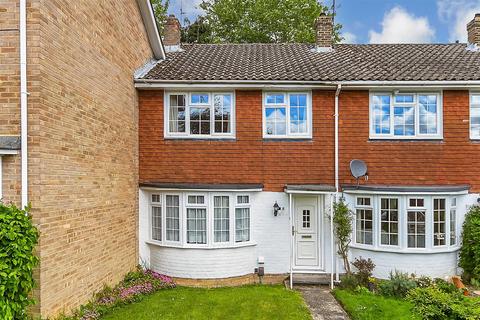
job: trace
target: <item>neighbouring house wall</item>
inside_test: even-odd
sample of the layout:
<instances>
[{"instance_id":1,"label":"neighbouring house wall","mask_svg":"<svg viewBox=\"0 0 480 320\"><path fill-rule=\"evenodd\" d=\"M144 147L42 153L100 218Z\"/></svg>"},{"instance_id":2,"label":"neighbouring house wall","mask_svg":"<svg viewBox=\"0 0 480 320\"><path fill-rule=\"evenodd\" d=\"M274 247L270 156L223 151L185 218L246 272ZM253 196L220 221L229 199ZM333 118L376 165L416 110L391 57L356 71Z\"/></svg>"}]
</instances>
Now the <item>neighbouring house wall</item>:
<instances>
[{"instance_id":1,"label":"neighbouring house wall","mask_svg":"<svg viewBox=\"0 0 480 320\"><path fill-rule=\"evenodd\" d=\"M34 218L39 221L41 234L39 251L40 259L38 307L43 317L55 315L63 311L68 312L89 300L94 292L100 290L104 284L114 284L138 264L137 230L138 208L138 164L137 99L132 74L152 57L137 2L132 0L110 0L98 2L53 0L41 2L40 11L36 13L41 19L39 36L34 39L40 47L39 74L30 80L38 82L39 86L29 98L29 135L30 197Z\"/></svg>"},{"instance_id":2,"label":"neighbouring house wall","mask_svg":"<svg viewBox=\"0 0 480 320\"><path fill-rule=\"evenodd\" d=\"M139 130L140 148L140 181L211 183L263 183L266 191L282 191L285 184L334 184L334 92L313 91L313 136L312 140L290 141L286 140L276 141L263 139L262 128L262 91L236 91L236 139L231 141L221 141L207 140L201 141L164 139L164 94L162 90L140 91L140 126Z\"/></svg>"},{"instance_id":3,"label":"neighbouring house wall","mask_svg":"<svg viewBox=\"0 0 480 320\"><path fill-rule=\"evenodd\" d=\"M369 140L369 91L344 91L340 98L340 175L341 183L356 183L350 173L349 164L352 159L362 159L368 164L369 184L427 185L440 184L444 185L453 184L470 184L473 192L480 192L480 177L477 173L480 162L480 142L471 141L469 135L469 91L443 91L443 125L444 139L428 141L402 141L396 140L381 141Z\"/></svg>"}]
</instances>

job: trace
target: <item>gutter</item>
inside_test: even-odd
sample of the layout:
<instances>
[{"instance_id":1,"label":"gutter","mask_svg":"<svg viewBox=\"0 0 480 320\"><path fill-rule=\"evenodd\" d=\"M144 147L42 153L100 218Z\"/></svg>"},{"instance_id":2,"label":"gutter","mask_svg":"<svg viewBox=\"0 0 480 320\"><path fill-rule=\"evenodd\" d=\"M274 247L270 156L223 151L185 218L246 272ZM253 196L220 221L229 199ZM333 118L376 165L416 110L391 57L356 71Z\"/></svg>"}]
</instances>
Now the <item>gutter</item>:
<instances>
[{"instance_id":1,"label":"gutter","mask_svg":"<svg viewBox=\"0 0 480 320\"><path fill-rule=\"evenodd\" d=\"M27 27L26 0L20 0L20 15L19 19L20 29L20 94L21 92L20 101L21 127L21 205L23 209L28 205L28 103L27 80L27 38L26 31Z\"/></svg>"}]
</instances>

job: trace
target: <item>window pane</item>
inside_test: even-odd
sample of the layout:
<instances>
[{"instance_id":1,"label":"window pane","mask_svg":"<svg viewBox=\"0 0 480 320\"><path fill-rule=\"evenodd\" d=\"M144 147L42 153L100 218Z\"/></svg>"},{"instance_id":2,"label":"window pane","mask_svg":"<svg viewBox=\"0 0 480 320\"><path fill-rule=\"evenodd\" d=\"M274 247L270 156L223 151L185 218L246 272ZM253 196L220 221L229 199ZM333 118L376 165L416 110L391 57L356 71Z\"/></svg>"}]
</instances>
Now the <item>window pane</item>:
<instances>
[{"instance_id":1,"label":"window pane","mask_svg":"<svg viewBox=\"0 0 480 320\"><path fill-rule=\"evenodd\" d=\"M215 95L214 98L215 125L215 133L231 133L231 124L232 102L232 98L230 94L224 95Z\"/></svg>"},{"instance_id":2,"label":"window pane","mask_svg":"<svg viewBox=\"0 0 480 320\"><path fill-rule=\"evenodd\" d=\"M201 93L203 94L192 94L191 97L191 103L194 104L209 104L209 95L205 93Z\"/></svg>"},{"instance_id":3,"label":"window pane","mask_svg":"<svg viewBox=\"0 0 480 320\"><path fill-rule=\"evenodd\" d=\"M169 132L174 133L185 133L185 95L170 95L169 120L168 125L169 123Z\"/></svg>"},{"instance_id":4,"label":"window pane","mask_svg":"<svg viewBox=\"0 0 480 320\"><path fill-rule=\"evenodd\" d=\"M179 214L180 210L179 203L179 196L175 195L167 195L166 198L166 240L171 241L179 241L180 227L180 221Z\"/></svg>"},{"instance_id":5,"label":"window pane","mask_svg":"<svg viewBox=\"0 0 480 320\"><path fill-rule=\"evenodd\" d=\"M408 243L408 248L425 248L425 211L409 211L407 214L407 221Z\"/></svg>"},{"instance_id":6,"label":"window pane","mask_svg":"<svg viewBox=\"0 0 480 320\"><path fill-rule=\"evenodd\" d=\"M190 107L190 134L206 135L210 134L210 108L206 107Z\"/></svg>"},{"instance_id":7,"label":"window pane","mask_svg":"<svg viewBox=\"0 0 480 320\"><path fill-rule=\"evenodd\" d=\"M420 124L419 122L420 128L420 134L438 134L437 114L438 110L437 105L437 95L420 95L419 98L419 106Z\"/></svg>"},{"instance_id":8,"label":"window pane","mask_svg":"<svg viewBox=\"0 0 480 320\"><path fill-rule=\"evenodd\" d=\"M398 199L387 199L383 198L381 201L381 244L386 245L398 245Z\"/></svg>"},{"instance_id":9,"label":"window pane","mask_svg":"<svg viewBox=\"0 0 480 320\"><path fill-rule=\"evenodd\" d=\"M373 97L373 106L372 115L373 119L372 123L375 134L390 134L390 95L377 95Z\"/></svg>"},{"instance_id":10,"label":"window pane","mask_svg":"<svg viewBox=\"0 0 480 320\"><path fill-rule=\"evenodd\" d=\"M266 116L266 135L286 135L286 108L265 108Z\"/></svg>"},{"instance_id":11,"label":"window pane","mask_svg":"<svg viewBox=\"0 0 480 320\"><path fill-rule=\"evenodd\" d=\"M446 218L445 220L446 212L446 205L445 207L446 199L434 199L434 208L433 212L434 218L434 246L441 246L446 244Z\"/></svg>"},{"instance_id":12,"label":"window pane","mask_svg":"<svg viewBox=\"0 0 480 320\"><path fill-rule=\"evenodd\" d=\"M291 94L290 97L290 132L294 134L299 133L307 133L307 120L306 116L307 112L307 94Z\"/></svg>"},{"instance_id":13,"label":"window pane","mask_svg":"<svg viewBox=\"0 0 480 320\"><path fill-rule=\"evenodd\" d=\"M372 238L373 231L372 226L373 228L373 219L372 221L373 215L371 209L357 209L356 214L356 242L362 244L366 244L370 245L373 244L373 236ZM369 199L367 198L361 198L364 199Z\"/></svg>"},{"instance_id":14,"label":"window pane","mask_svg":"<svg viewBox=\"0 0 480 320\"><path fill-rule=\"evenodd\" d=\"M268 94L266 98L266 103L269 104L284 104L285 102L285 95L283 94Z\"/></svg>"},{"instance_id":15,"label":"window pane","mask_svg":"<svg viewBox=\"0 0 480 320\"><path fill-rule=\"evenodd\" d=\"M245 242L250 240L250 209L248 208L236 208L235 211L235 241L238 242Z\"/></svg>"},{"instance_id":16,"label":"window pane","mask_svg":"<svg viewBox=\"0 0 480 320\"><path fill-rule=\"evenodd\" d=\"M162 224L161 219L162 221L161 212L161 207L156 206L152 206L152 217L151 215L152 223L152 239L154 240L161 241L162 239Z\"/></svg>"},{"instance_id":17,"label":"window pane","mask_svg":"<svg viewBox=\"0 0 480 320\"><path fill-rule=\"evenodd\" d=\"M394 106L394 135L399 136L415 136L415 107L404 107Z\"/></svg>"},{"instance_id":18,"label":"window pane","mask_svg":"<svg viewBox=\"0 0 480 320\"><path fill-rule=\"evenodd\" d=\"M450 245L455 245L456 243L456 209L454 209L452 208L450 212Z\"/></svg>"},{"instance_id":19,"label":"window pane","mask_svg":"<svg viewBox=\"0 0 480 320\"><path fill-rule=\"evenodd\" d=\"M240 204L248 204L249 202L249 196L247 195L240 195L242 196L237 196L237 203Z\"/></svg>"},{"instance_id":20,"label":"window pane","mask_svg":"<svg viewBox=\"0 0 480 320\"><path fill-rule=\"evenodd\" d=\"M202 208L187 208L187 242L194 244L206 244L206 209Z\"/></svg>"},{"instance_id":21,"label":"window pane","mask_svg":"<svg viewBox=\"0 0 480 320\"><path fill-rule=\"evenodd\" d=\"M229 233L230 230L229 225L230 218L229 213L229 196L215 196L214 199L214 242L227 242L230 240Z\"/></svg>"},{"instance_id":22,"label":"window pane","mask_svg":"<svg viewBox=\"0 0 480 320\"><path fill-rule=\"evenodd\" d=\"M395 103L414 103L414 95L395 95Z\"/></svg>"},{"instance_id":23,"label":"window pane","mask_svg":"<svg viewBox=\"0 0 480 320\"><path fill-rule=\"evenodd\" d=\"M472 95L471 99L470 116L470 120L471 136L474 138L480 138L480 95Z\"/></svg>"}]
</instances>

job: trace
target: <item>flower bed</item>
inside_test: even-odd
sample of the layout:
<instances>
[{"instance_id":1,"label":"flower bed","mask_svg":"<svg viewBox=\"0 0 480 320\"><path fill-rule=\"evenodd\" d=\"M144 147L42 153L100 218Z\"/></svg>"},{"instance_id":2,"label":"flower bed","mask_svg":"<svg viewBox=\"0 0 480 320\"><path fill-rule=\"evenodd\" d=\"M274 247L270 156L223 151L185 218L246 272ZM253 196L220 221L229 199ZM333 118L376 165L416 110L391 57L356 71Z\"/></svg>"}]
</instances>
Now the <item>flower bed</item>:
<instances>
[{"instance_id":1,"label":"flower bed","mask_svg":"<svg viewBox=\"0 0 480 320\"><path fill-rule=\"evenodd\" d=\"M61 316L58 320L96 320L113 309L120 306L141 300L144 296L149 295L162 289L174 288L175 284L171 278L151 270L145 269L138 267L136 271L128 273L122 281L116 286L112 288L106 287L101 291L95 295L91 302L75 311L73 316Z\"/></svg>"}]
</instances>

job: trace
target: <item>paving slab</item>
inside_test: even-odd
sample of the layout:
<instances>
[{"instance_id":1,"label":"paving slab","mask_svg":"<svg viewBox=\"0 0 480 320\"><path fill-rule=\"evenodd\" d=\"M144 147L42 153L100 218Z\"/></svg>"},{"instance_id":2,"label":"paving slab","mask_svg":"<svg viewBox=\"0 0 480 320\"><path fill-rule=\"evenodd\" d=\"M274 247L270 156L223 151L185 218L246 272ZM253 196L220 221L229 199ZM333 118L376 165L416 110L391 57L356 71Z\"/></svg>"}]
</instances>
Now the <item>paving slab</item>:
<instances>
[{"instance_id":1,"label":"paving slab","mask_svg":"<svg viewBox=\"0 0 480 320\"><path fill-rule=\"evenodd\" d=\"M349 320L348 316L341 306L333 296L330 291L329 286L311 285L297 285L293 288L300 292L304 298L312 314L313 320Z\"/></svg>"}]
</instances>

